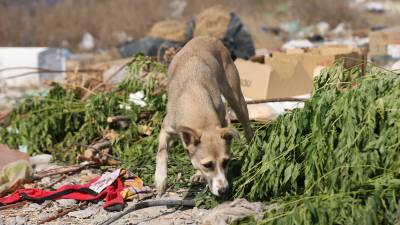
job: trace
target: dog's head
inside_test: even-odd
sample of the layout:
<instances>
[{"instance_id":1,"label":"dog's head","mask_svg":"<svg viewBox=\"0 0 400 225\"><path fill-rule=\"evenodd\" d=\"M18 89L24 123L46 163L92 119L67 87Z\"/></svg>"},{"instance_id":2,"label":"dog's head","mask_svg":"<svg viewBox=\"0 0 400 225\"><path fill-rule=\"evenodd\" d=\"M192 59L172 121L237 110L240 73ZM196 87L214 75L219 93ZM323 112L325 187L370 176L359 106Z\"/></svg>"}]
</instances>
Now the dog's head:
<instances>
[{"instance_id":1,"label":"dog's head","mask_svg":"<svg viewBox=\"0 0 400 225\"><path fill-rule=\"evenodd\" d=\"M229 185L226 176L227 165L229 161L229 147L232 137L239 138L239 133L234 129L229 127L225 128L216 127L215 129L199 131L200 130L193 129L186 127L179 127L177 130L184 146L184 147L188 152L194 168L200 171L207 182L211 192L217 196L223 196L229 191Z\"/></svg>"}]
</instances>

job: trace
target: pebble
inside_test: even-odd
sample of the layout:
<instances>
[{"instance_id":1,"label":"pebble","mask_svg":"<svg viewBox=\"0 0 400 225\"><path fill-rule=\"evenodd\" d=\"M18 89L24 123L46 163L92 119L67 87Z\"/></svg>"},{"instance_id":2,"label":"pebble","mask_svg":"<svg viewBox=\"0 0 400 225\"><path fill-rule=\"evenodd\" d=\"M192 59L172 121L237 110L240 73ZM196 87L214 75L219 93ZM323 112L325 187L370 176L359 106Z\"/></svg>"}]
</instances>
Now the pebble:
<instances>
[{"instance_id":1,"label":"pebble","mask_svg":"<svg viewBox=\"0 0 400 225\"><path fill-rule=\"evenodd\" d=\"M73 199L58 199L60 200L56 200L56 201L59 205L64 207L71 206L77 204L77 201Z\"/></svg>"},{"instance_id":2,"label":"pebble","mask_svg":"<svg viewBox=\"0 0 400 225\"><path fill-rule=\"evenodd\" d=\"M16 225L16 218L14 217L10 218L8 218L5 220L5 224L10 225Z\"/></svg>"},{"instance_id":3,"label":"pebble","mask_svg":"<svg viewBox=\"0 0 400 225\"><path fill-rule=\"evenodd\" d=\"M27 206L28 209L40 210L44 207L42 205L35 203L31 203L28 205Z\"/></svg>"},{"instance_id":4,"label":"pebble","mask_svg":"<svg viewBox=\"0 0 400 225\"><path fill-rule=\"evenodd\" d=\"M26 225L28 220L26 217L17 216L16 218L15 216L15 224L18 225Z\"/></svg>"},{"instance_id":5,"label":"pebble","mask_svg":"<svg viewBox=\"0 0 400 225\"><path fill-rule=\"evenodd\" d=\"M91 208L87 208L87 209L75 211L68 213L68 216L77 218L81 219L85 219L90 217L95 214L96 214L97 210Z\"/></svg>"}]
</instances>

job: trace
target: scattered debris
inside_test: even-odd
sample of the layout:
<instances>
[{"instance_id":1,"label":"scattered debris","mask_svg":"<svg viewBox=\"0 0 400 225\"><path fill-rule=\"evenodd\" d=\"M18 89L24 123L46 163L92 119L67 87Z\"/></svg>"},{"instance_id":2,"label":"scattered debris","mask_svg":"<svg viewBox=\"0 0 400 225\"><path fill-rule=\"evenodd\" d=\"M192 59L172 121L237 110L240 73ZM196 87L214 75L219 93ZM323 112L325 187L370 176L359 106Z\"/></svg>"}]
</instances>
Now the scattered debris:
<instances>
[{"instance_id":1,"label":"scattered debris","mask_svg":"<svg viewBox=\"0 0 400 225\"><path fill-rule=\"evenodd\" d=\"M383 3L376 1L370 1L365 4L365 9L370 12L377 13L384 13L386 9L385 10L385 5Z\"/></svg>"},{"instance_id":2,"label":"scattered debris","mask_svg":"<svg viewBox=\"0 0 400 225\"><path fill-rule=\"evenodd\" d=\"M288 50L295 49L301 49L310 48L314 47L313 43L312 43L308 40L292 40L290 41L289 41L282 46L282 49L286 51Z\"/></svg>"},{"instance_id":3,"label":"scattered debris","mask_svg":"<svg viewBox=\"0 0 400 225\"><path fill-rule=\"evenodd\" d=\"M164 59L164 55L171 52L171 49L178 50L188 41L194 37L205 35L209 35L220 39L230 51L233 58L242 58L247 59L251 57L255 54L254 44L250 35L239 18L234 12L230 12L220 5L205 9L193 20L187 23L176 19L170 19L154 24L147 36L143 38L122 44L118 48L122 56L127 57L142 53L148 56L157 57L160 61ZM168 62L171 60L165 60Z\"/></svg>"},{"instance_id":4,"label":"scattered debris","mask_svg":"<svg viewBox=\"0 0 400 225\"><path fill-rule=\"evenodd\" d=\"M88 32L85 32L82 37L81 43L79 45L80 48L87 51L90 50L94 49L95 45L95 40L92 34Z\"/></svg>"}]
</instances>

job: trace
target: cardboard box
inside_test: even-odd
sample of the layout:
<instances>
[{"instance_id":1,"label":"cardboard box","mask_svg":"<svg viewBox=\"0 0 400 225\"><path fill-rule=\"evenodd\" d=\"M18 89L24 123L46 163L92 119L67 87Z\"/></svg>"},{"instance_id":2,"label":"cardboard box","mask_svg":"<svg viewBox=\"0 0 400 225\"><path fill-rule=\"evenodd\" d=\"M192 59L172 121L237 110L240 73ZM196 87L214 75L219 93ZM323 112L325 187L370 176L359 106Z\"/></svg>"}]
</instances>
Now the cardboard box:
<instances>
[{"instance_id":1,"label":"cardboard box","mask_svg":"<svg viewBox=\"0 0 400 225\"><path fill-rule=\"evenodd\" d=\"M242 91L245 97L255 100L275 98L280 98L304 94L311 92L312 81L302 66L299 62L293 62L289 60L271 60L269 64L262 64L240 59L236 59L235 64L240 74Z\"/></svg>"},{"instance_id":2,"label":"cardboard box","mask_svg":"<svg viewBox=\"0 0 400 225\"><path fill-rule=\"evenodd\" d=\"M287 53L281 52L275 52L270 56L265 57L265 64L249 61L239 59L235 61L241 80L241 86L244 96L253 100L290 97L294 96L307 94L312 91L312 80L323 68L330 65L339 59L343 59L346 67L350 67L361 63L363 59L363 55L360 49L347 46L325 46L320 48L304 51L291 51Z\"/></svg>"},{"instance_id":3,"label":"cardboard box","mask_svg":"<svg viewBox=\"0 0 400 225\"><path fill-rule=\"evenodd\" d=\"M369 56L371 57L382 56L391 55L394 53L391 53L391 49L396 48L400 48L400 26L389 28L383 30L375 31L369 33Z\"/></svg>"},{"instance_id":4,"label":"cardboard box","mask_svg":"<svg viewBox=\"0 0 400 225\"><path fill-rule=\"evenodd\" d=\"M293 51L285 53L283 52L273 52L273 58L278 59L289 59L293 61L299 61L304 67L307 73L312 79L319 74L320 70L332 64L338 60L343 60L345 68L349 68L358 65L363 61L364 55L360 49L349 46L341 45L333 45L329 46L322 46L318 48L312 49L306 51L302 50L302 52L298 51L294 52ZM265 60L268 64L268 55Z\"/></svg>"}]
</instances>

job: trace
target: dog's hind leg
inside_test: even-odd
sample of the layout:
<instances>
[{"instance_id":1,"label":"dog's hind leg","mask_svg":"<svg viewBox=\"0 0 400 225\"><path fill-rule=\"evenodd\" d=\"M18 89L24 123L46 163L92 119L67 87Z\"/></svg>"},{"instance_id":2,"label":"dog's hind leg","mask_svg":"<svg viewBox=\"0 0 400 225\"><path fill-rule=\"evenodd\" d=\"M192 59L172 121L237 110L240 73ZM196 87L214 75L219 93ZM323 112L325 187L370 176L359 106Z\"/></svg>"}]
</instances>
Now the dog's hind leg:
<instances>
[{"instance_id":1,"label":"dog's hind leg","mask_svg":"<svg viewBox=\"0 0 400 225\"><path fill-rule=\"evenodd\" d=\"M157 195L160 196L165 193L166 188L167 186L167 173L168 155L168 151L170 143L172 139L172 138L171 134L170 134L167 129L169 128L162 127L159 136L159 144L158 151L156 157L155 183L156 189L157 191Z\"/></svg>"},{"instance_id":2,"label":"dog's hind leg","mask_svg":"<svg viewBox=\"0 0 400 225\"><path fill-rule=\"evenodd\" d=\"M240 80L238 72L232 61L231 65L226 66L225 70L225 74L227 79L227 86L225 82L225 84L221 89L221 91L228 102L236 114L237 117L244 129L247 142L251 141L253 134L250 123L247 106L243 95L241 89L240 84Z\"/></svg>"}]
</instances>

